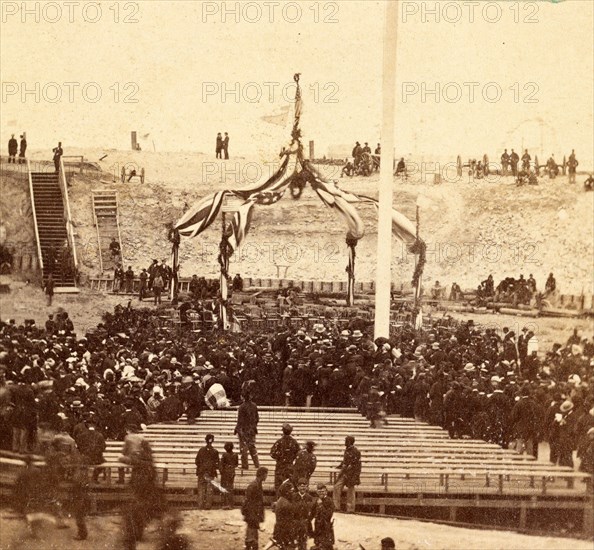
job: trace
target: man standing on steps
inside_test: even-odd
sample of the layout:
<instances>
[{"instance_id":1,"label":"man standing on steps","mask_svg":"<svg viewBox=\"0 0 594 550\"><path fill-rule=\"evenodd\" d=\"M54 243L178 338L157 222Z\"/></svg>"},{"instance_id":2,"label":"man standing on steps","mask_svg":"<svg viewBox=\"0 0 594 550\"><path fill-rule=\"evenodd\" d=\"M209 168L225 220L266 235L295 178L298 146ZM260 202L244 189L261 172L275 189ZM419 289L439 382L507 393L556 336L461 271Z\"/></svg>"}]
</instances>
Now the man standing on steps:
<instances>
[{"instance_id":1,"label":"man standing on steps","mask_svg":"<svg viewBox=\"0 0 594 550\"><path fill-rule=\"evenodd\" d=\"M273 444L270 453L271 457L276 461L275 474L275 489L276 491L287 477L287 469L292 468L295 460L300 450L299 444L291 435L293 429L290 424L286 423L282 426L283 436Z\"/></svg>"},{"instance_id":2,"label":"man standing on steps","mask_svg":"<svg viewBox=\"0 0 594 550\"><path fill-rule=\"evenodd\" d=\"M338 467L340 471L333 489L333 498L336 511L340 510L341 498L343 487L347 487L347 513L354 513L355 509L356 490L356 486L360 484L361 462L361 452L354 446L355 439L352 435L345 438L345 448L343 460Z\"/></svg>"},{"instance_id":3,"label":"man standing on steps","mask_svg":"<svg viewBox=\"0 0 594 550\"><path fill-rule=\"evenodd\" d=\"M26 162L26 156L27 142L24 134L20 136L20 141L19 160L19 164L22 164Z\"/></svg>"},{"instance_id":4,"label":"man standing on steps","mask_svg":"<svg viewBox=\"0 0 594 550\"><path fill-rule=\"evenodd\" d=\"M255 467L259 468L259 461L255 438L258 432L257 427L259 420L258 406L252 400L250 390L245 390L243 397L243 401L238 410L237 423L234 432L238 437L240 446L241 464L242 469L246 471L249 467L248 458L248 451L252 458Z\"/></svg>"},{"instance_id":5,"label":"man standing on steps","mask_svg":"<svg viewBox=\"0 0 594 550\"><path fill-rule=\"evenodd\" d=\"M16 155L18 151L18 143L14 136L14 134L12 134L10 139L8 143L8 152L9 156L8 163L12 163L11 162L16 164Z\"/></svg>"},{"instance_id":6,"label":"man standing on steps","mask_svg":"<svg viewBox=\"0 0 594 550\"><path fill-rule=\"evenodd\" d=\"M109 246L110 253L113 261L115 262L119 260L121 252L121 248L119 243L114 236L112 239Z\"/></svg>"},{"instance_id":7,"label":"man standing on steps","mask_svg":"<svg viewBox=\"0 0 594 550\"><path fill-rule=\"evenodd\" d=\"M53 150L53 159L55 167L55 172L59 174L60 162L61 157L63 154L62 143L60 142L59 141L57 148L56 146Z\"/></svg>"}]
</instances>

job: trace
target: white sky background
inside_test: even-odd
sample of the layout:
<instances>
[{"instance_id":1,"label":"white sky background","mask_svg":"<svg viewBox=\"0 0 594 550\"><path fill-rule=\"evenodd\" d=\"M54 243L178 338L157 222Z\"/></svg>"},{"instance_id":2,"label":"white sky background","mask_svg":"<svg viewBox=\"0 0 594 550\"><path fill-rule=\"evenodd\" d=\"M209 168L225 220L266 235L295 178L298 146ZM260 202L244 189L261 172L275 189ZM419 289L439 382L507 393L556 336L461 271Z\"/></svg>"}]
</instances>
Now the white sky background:
<instances>
[{"instance_id":1,"label":"white sky background","mask_svg":"<svg viewBox=\"0 0 594 550\"><path fill-rule=\"evenodd\" d=\"M31 14L22 22L19 2L4 2L0 41L2 96L0 134L4 155L9 134L26 130L31 149L51 149L59 139L68 146L129 149L131 129L151 136L142 149L152 149L153 138L158 151L185 150L213 153L216 131L231 133L231 153L252 155L270 149L277 153L283 130L261 121L260 116L277 112L286 102L281 93L282 85L292 82L293 73L301 71L305 102L303 122L304 138L316 140L317 155L325 154L331 144L350 144L356 140L378 143L380 126L383 1L299 2L303 13L296 24L284 20L279 5L272 24L268 19L268 8L263 7L261 22L236 21L231 13L223 23L220 11L203 22L203 10L223 5L213 2L147 0L138 2L137 23L114 23L114 1L102 2L102 15L97 24L83 21L81 10L87 1L74 8L74 22L70 23L65 5L59 22L35 21ZM468 2L459 2L463 18L455 24L422 12L436 2L400 2L419 12L399 21L397 132L397 153L447 157L489 154L494 161L503 145L519 150L522 144L540 150L542 118L544 153L561 157L575 147L582 164L592 166L593 148L594 1L568 0L564 2L498 2L502 17L497 23L486 22L481 13L486 1L476 7L475 21L470 23ZM249 82L257 83L263 94L258 104L219 94L203 99L203 83L232 88L238 81L243 91ZM452 98L458 85L463 93L459 101L449 103L428 95L423 103L420 91L403 102L402 84L432 88L449 83ZM40 88L53 81L61 85L62 101L53 104L44 97L21 96L23 82L31 90L38 81ZM103 95L96 104L84 99L79 86L70 104L64 82L98 83ZM481 91L488 82L498 83L503 95L497 103L484 101ZM137 83L136 103L124 103L126 82ZM475 101L471 104L465 82L478 82ZM264 82L280 82L271 103ZM120 2L120 20L133 12L126 2ZM120 83L121 99L116 103L111 85ZM12 82L19 86L17 95L5 95ZM336 104L322 101L336 88ZM523 102L529 92L533 90L536 103ZM510 87L519 83L519 103ZM46 3L25 2L31 10ZM455 7L449 6L446 17L455 17ZM247 2L226 2L228 9ZM52 100L56 88L45 88ZM314 21L316 3L321 21ZM319 97L314 96L315 83L319 83ZM331 17L336 23L323 23L324 17ZM45 8L51 18L58 12ZM496 6L487 14L494 19ZM10 15L14 5L20 12Z\"/></svg>"}]
</instances>

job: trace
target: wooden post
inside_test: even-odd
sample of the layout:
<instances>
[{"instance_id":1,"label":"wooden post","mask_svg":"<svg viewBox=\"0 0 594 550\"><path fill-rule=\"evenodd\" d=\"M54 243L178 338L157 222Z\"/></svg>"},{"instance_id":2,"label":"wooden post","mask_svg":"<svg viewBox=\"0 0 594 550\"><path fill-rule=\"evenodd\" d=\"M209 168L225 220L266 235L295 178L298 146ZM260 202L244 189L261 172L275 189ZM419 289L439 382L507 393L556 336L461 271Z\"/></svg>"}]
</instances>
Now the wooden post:
<instances>
[{"instance_id":1,"label":"wooden post","mask_svg":"<svg viewBox=\"0 0 594 550\"><path fill-rule=\"evenodd\" d=\"M314 140L310 140L309 143L309 158L312 162L315 158L315 153L314 144Z\"/></svg>"},{"instance_id":2,"label":"wooden post","mask_svg":"<svg viewBox=\"0 0 594 550\"><path fill-rule=\"evenodd\" d=\"M132 131L131 134L131 146L132 150L137 150L137 133L136 131Z\"/></svg>"},{"instance_id":3,"label":"wooden post","mask_svg":"<svg viewBox=\"0 0 594 550\"><path fill-rule=\"evenodd\" d=\"M521 501L520 504L520 512L519 525L521 529L525 529L527 524L527 505L525 501Z\"/></svg>"},{"instance_id":4,"label":"wooden post","mask_svg":"<svg viewBox=\"0 0 594 550\"><path fill-rule=\"evenodd\" d=\"M591 501L589 502L590 499L586 500L585 501L583 520L583 532L590 536L594 536L594 493L593 491ZM590 487L591 492L593 487ZM594 482L594 475L593 480Z\"/></svg>"}]
</instances>

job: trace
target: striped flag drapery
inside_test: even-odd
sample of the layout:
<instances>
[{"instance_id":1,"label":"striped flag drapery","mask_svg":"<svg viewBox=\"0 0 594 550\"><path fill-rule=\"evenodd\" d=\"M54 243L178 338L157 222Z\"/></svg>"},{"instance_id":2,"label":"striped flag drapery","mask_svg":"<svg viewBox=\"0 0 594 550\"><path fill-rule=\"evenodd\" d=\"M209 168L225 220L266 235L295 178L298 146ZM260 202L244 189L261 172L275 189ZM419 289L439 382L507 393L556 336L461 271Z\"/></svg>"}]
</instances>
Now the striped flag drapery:
<instances>
[{"instance_id":1,"label":"striped flag drapery","mask_svg":"<svg viewBox=\"0 0 594 550\"><path fill-rule=\"evenodd\" d=\"M231 222L231 234L228 239L229 245L233 251L237 250L242 243L249 229L251 222L253 211L254 201L247 201L239 206L238 210L233 215Z\"/></svg>"},{"instance_id":2,"label":"striped flag drapery","mask_svg":"<svg viewBox=\"0 0 594 550\"><path fill-rule=\"evenodd\" d=\"M300 119L303 109L301 90L299 84L299 74L295 74L294 79L297 84L294 119L290 145L281 152L281 166L272 176L249 187L232 190L224 190L213 193L202 199L185 213L174 225L180 236L193 238L204 232L214 221L223 209L227 197L235 199L238 204L237 208L226 208L234 211L229 228L225 227L221 245L225 247L221 257L221 298L224 305L227 298L227 277L229 266L229 256L240 246L249 230L254 205L272 205L279 201L296 177L311 183L312 188L323 203L339 212L347 224L347 244L349 248L349 259L346 271L349 275L347 303L353 305L354 292L356 245L364 235L364 225L355 207L358 204L372 204L378 209L378 201L369 197L345 191L339 188L335 181L329 181L307 160L303 159L303 148L301 141ZM409 219L397 210L392 209L392 233L409 245L421 242L416 233L416 227ZM276 118L270 122L276 123Z\"/></svg>"},{"instance_id":3,"label":"striped flag drapery","mask_svg":"<svg viewBox=\"0 0 594 550\"><path fill-rule=\"evenodd\" d=\"M188 237L195 237L208 228L216 218L221 208L224 198L228 191L219 191L204 198L186 212L176 223L174 227L178 230L181 236Z\"/></svg>"}]
</instances>

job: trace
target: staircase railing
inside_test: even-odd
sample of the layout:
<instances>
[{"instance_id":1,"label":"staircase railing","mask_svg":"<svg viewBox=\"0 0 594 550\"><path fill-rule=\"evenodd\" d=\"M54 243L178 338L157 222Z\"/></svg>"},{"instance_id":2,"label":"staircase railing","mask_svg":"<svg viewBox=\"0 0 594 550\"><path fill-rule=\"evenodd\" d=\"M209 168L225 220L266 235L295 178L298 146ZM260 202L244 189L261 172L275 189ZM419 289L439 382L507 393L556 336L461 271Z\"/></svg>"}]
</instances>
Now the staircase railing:
<instances>
[{"instance_id":1,"label":"staircase railing","mask_svg":"<svg viewBox=\"0 0 594 550\"><path fill-rule=\"evenodd\" d=\"M35 200L33 187L32 176L31 168L29 158L26 161L28 176L29 186L31 201L34 224L37 247L39 266L43 277L43 258L42 254L37 220Z\"/></svg>"},{"instance_id":2,"label":"staircase railing","mask_svg":"<svg viewBox=\"0 0 594 550\"><path fill-rule=\"evenodd\" d=\"M96 200L95 202L96 194L92 191L92 204L94 224L96 229L97 238L98 246L98 250L100 266L100 273L103 274L103 259L101 238L99 228L99 223L96 210Z\"/></svg>"},{"instance_id":3,"label":"staircase railing","mask_svg":"<svg viewBox=\"0 0 594 550\"><path fill-rule=\"evenodd\" d=\"M78 265L75 240L74 235L74 230L70 208L68 190L63 159L60 157L59 183L64 201L64 220L65 220L69 246L71 251L74 270L75 285L78 272Z\"/></svg>"},{"instance_id":4,"label":"staircase railing","mask_svg":"<svg viewBox=\"0 0 594 550\"><path fill-rule=\"evenodd\" d=\"M121 237L121 233L119 221L119 198L118 193L119 192L115 191L116 211L116 222L118 237L118 241L120 245L120 262L123 269L124 263L124 253L123 242Z\"/></svg>"}]
</instances>

